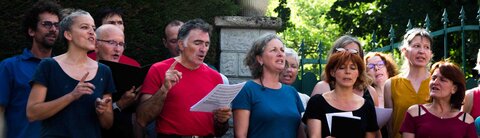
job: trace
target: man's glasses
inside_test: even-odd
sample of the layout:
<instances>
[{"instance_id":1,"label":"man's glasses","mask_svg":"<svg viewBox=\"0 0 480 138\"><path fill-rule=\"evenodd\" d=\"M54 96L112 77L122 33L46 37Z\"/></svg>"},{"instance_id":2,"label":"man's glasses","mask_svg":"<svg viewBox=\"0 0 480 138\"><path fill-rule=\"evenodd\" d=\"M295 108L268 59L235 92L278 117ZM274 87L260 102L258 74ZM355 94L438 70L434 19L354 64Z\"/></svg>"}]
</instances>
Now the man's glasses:
<instances>
[{"instance_id":1,"label":"man's glasses","mask_svg":"<svg viewBox=\"0 0 480 138\"><path fill-rule=\"evenodd\" d=\"M44 21L40 23L42 24L41 25L48 29L51 29L54 25L55 28L59 28L59 23L57 22L53 23L55 22L48 21Z\"/></svg>"},{"instance_id":2,"label":"man's glasses","mask_svg":"<svg viewBox=\"0 0 480 138\"><path fill-rule=\"evenodd\" d=\"M339 52L343 52L347 51L353 54L357 54L358 52L358 50L354 49L339 48L338 48L336 48L336 51Z\"/></svg>"},{"instance_id":3,"label":"man's glasses","mask_svg":"<svg viewBox=\"0 0 480 138\"><path fill-rule=\"evenodd\" d=\"M114 46L119 46L121 48L125 48L126 46L127 45L123 42L119 42L112 40L105 40L97 39L97 41L105 42L109 45Z\"/></svg>"},{"instance_id":4,"label":"man's glasses","mask_svg":"<svg viewBox=\"0 0 480 138\"><path fill-rule=\"evenodd\" d=\"M368 63L367 66L368 69L373 69L376 65L377 68L381 68L385 67L385 63L382 61L379 62L375 64L373 63Z\"/></svg>"}]
</instances>

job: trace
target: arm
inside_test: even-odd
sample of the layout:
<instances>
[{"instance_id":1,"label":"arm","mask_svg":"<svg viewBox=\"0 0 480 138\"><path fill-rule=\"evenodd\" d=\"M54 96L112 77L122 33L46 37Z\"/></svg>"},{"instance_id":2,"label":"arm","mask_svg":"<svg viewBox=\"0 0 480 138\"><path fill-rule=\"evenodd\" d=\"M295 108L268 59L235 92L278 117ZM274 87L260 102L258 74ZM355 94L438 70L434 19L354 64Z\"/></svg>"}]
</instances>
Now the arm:
<instances>
[{"instance_id":1,"label":"arm","mask_svg":"<svg viewBox=\"0 0 480 138\"><path fill-rule=\"evenodd\" d=\"M403 132L402 134L402 138L415 138L415 134L406 132Z\"/></svg>"},{"instance_id":2,"label":"arm","mask_svg":"<svg viewBox=\"0 0 480 138\"><path fill-rule=\"evenodd\" d=\"M321 120L315 119L308 119L307 122L308 134L309 138L320 138L322 136L321 133Z\"/></svg>"},{"instance_id":3,"label":"arm","mask_svg":"<svg viewBox=\"0 0 480 138\"><path fill-rule=\"evenodd\" d=\"M227 107L225 108L221 108L214 111L214 125L215 135L216 137L220 137L222 136L228 131L229 127L228 121L232 114L231 109L232 108Z\"/></svg>"},{"instance_id":4,"label":"arm","mask_svg":"<svg viewBox=\"0 0 480 138\"><path fill-rule=\"evenodd\" d=\"M384 100L385 108L392 108L393 110L393 102L391 96L391 80L389 79L385 82L384 91ZM390 122L389 120L386 126L387 128L388 136L394 136L392 131L393 127L392 121L393 117L392 119L393 113L391 117L390 118Z\"/></svg>"},{"instance_id":5,"label":"arm","mask_svg":"<svg viewBox=\"0 0 480 138\"><path fill-rule=\"evenodd\" d=\"M98 118L102 127L102 128L109 129L113 124L113 115L111 98L111 94L110 93L108 94L104 94L102 100L98 101L97 102L96 110Z\"/></svg>"},{"instance_id":6,"label":"arm","mask_svg":"<svg viewBox=\"0 0 480 138\"><path fill-rule=\"evenodd\" d=\"M324 81L321 81L317 83L312 91L311 96L313 96L317 94L320 94L330 91L330 87L328 83Z\"/></svg>"},{"instance_id":7,"label":"arm","mask_svg":"<svg viewBox=\"0 0 480 138\"><path fill-rule=\"evenodd\" d=\"M300 122L300 123L297 134L297 138L307 138L307 135L305 131L306 129L306 125L302 122Z\"/></svg>"},{"instance_id":8,"label":"arm","mask_svg":"<svg viewBox=\"0 0 480 138\"><path fill-rule=\"evenodd\" d=\"M138 124L142 127L146 127L148 124L150 122L157 116L163 108L164 102L167 94L168 93L164 91L160 91L163 89L159 89L159 91L153 95L147 94L143 94L140 99L141 101L138 107L136 112Z\"/></svg>"},{"instance_id":9,"label":"arm","mask_svg":"<svg viewBox=\"0 0 480 138\"><path fill-rule=\"evenodd\" d=\"M178 62L174 60L174 62L166 72L164 82L160 89L158 89L156 93L152 95L150 94L146 94L142 95L141 100L141 102L138 107L136 112L137 114L137 121L141 127L144 127L157 116L159 115L163 108L165 100L167 96L168 91L181 79L182 75L182 73L174 69L174 68Z\"/></svg>"},{"instance_id":10,"label":"arm","mask_svg":"<svg viewBox=\"0 0 480 138\"><path fill-rule=\"evenodd\" d=\"M237 138L246 138L248 133L249 122L250 112L249 110L238 109L233 111L234 118L234 137Z\"/></svg>"},{"instance_id":11,"label":"arm","mask_svg":"<svg viewBox=\"0 0 480 138\"><path fill-rule=\"evenodd\" d=\"M469 90L468 92L467 90L464 100L464 105L462 107L462 111L467 113L471 113L471 112L473 105L473 91Z\"/></svg>"},{"instance_id":12,"label":"arm","mask_svg":"<svg viewBox=\"0 0 480 138\"><path fill-rule=\"evenodd\" d=\"M377 92L372 86L368 86L367 88L370 94L371 95L374 102L374 106L377 107L379 107L379 102L377 101L379 101L378 97L378 93Z\"/></svg>"},{"instance_id":13,"label":"arm","mask_svg":"<svg viewBox=\"0 0 480 138\"><path fill-rule=\"evenodd\" d=\"M43 120L50 117L54 115L71 103L85 94L93 94L94 85L90 83L85 83L84 81L88 75L88 71L80 81L77 85L73 91L61 97L51 101L45 102L47 91L47 87L38 83L34 83L31 90L29 98L27 104L27 117L30 121Z\"/></svg>"},{"instance_id":14,"label":"arm","mask_svg":"<svg viewBox=\"0 0 480 138\"><path fill-rule=\"evenodd\" d=\"M375 138L376 135L378 131L374 131L376 132L366 132L365 137L368 138Z\"/></svg>"},{"instance_id":15,"label":"arm","mask_svg":"<svg viewBox=\"0 0 480 138\"><path fill-rule=\"evenodd\" d=\"M5 137L5 131L4 133L5 128L5 124L4 113L4 107L2 106L0 106L0 137Z\"/></svg>"},{"instance_id":16,"label":"arm","mask_svg":"<svg viewBox=\"0 0 480 138\"><path fill-rule=\"evenodd\" d=\"M115 101L115 102L121 110L122 110L128 107L138 99L138 95L134 92L136 92L135 87L134 85L132 88L124 93L118 101Z\"/></svg>"}]
</instances>

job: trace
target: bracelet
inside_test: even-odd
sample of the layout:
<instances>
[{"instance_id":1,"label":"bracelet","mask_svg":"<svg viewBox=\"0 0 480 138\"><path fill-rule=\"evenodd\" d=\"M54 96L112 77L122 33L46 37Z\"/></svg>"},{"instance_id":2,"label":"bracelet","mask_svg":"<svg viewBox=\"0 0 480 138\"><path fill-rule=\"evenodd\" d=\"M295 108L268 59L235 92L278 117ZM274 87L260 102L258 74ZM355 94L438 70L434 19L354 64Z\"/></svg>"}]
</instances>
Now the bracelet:
<instances>
[{"instance_id":1,"label":"bracelet","mask_svg":"<svg viewBox=\"0 0 480 138\"><path fill-rule=\"evenodd\" d=\"M117 110L121 112L121 108L117 105L117 102L114 102L112 106L113 106L113 110Z\"/></svg>"}]
</instances>

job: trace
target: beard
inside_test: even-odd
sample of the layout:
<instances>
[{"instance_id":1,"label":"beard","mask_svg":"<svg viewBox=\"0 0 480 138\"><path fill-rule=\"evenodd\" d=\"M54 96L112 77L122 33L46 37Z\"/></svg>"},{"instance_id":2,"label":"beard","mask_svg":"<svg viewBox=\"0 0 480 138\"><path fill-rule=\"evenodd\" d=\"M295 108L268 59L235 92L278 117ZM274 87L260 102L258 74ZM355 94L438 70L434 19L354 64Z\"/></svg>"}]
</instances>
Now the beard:
<instances>
[{"instance_id":1,"label":"beard","mask_svg":"<svg viewBox=\"0 0 480 138\"><path fill-rule=\"evenodd\" d=\"M43 47L44 48L48 49L52 49L55 44L55 43L58 38L56 34L54 33L49 33L45 35L44 35L42 40L41 43ZM55 37L55 40L51 41L50 42L49 37Z\"/></svg>"}]
</instances>

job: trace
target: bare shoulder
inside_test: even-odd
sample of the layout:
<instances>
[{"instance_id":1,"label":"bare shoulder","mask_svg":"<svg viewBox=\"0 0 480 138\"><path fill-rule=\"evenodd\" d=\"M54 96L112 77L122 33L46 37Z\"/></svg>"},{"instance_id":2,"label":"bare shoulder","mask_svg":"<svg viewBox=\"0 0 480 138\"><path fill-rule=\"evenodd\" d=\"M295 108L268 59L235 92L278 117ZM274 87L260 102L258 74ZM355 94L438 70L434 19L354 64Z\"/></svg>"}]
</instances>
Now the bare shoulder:
<instances>
[{"instance_id":1,"label":"bare shoulder","mask_svg":"<svg viewBox=\"0 0 480 138\"><path fill-rule=\"evenodd\" d=\"M475 119L468 113L465 113L458 118L459 119L462 121L463 121L464 116L465 118L464 122L468 124L469 124L473 123Z\"/></svg>"},{"instance_id":2,"label":"bare shoulder","mask_svg":"<svg viewBox=\"0 0 480 138\"><path fill-rule=\"evenodd\" d=\"M325 87L329 87L329 84L325 81L319 81L316 85L316 86Z\"/></svg>"},{"instance_id":3,"label":"bare shoulder","mask_svg":"<svg viewBox=\"0 0 480 138\"><path fill-rule=\"evenodd\" d=\"M311 96L313 96L317 94L321 94L326 92L329 91L330 91L330 87L329 84L325 81L321 81L317 83L314 88L311 94Z\"/></svg>"},{"instance_id":4,"label":"bare shoulder","mask_svg":"<svg viewBox=\"0 0 480 138\"><path fill-rule=\"evenodd\" d=\"M367 85L367 90L371 93L377 93L377 92L374 87L373 87L369 85L368 87Z\"/></svg>"},{"instance_id":5,"label":"bare shoulder","mask_svg":"<svg viewBox=\"0 0 480 138\"><path fill-rule=\"evenodd\" d=\"M420 108L418 104L415 104L411 106L407 109L407 113L408 113L413 117L419 116L419 110L421 113L422 116L425 112L424 110Z\"/></svg>"},{"instance_id":6,"label":"bare shoulder","mask_svg":"<svg viewBox=\"0 0 480 138\"><path fill-rule=\"evenodd\" d=\"M390 77L389 79L387 79L384 85L385 85L385 88L387 88L387 85L389 89L391 86L391 81L392 81Z\"/></svg>"},{"instance_id":7,"label":"bare shoulder","mask_svg":"<svg viewBox=\"0 0 480 138\"><path fill-rule=\"evenodd\" d=\"M473 97L475 89L470 89L465 92L466 93L465 96L468 96Z\"/></svg>"}]
</instances>

